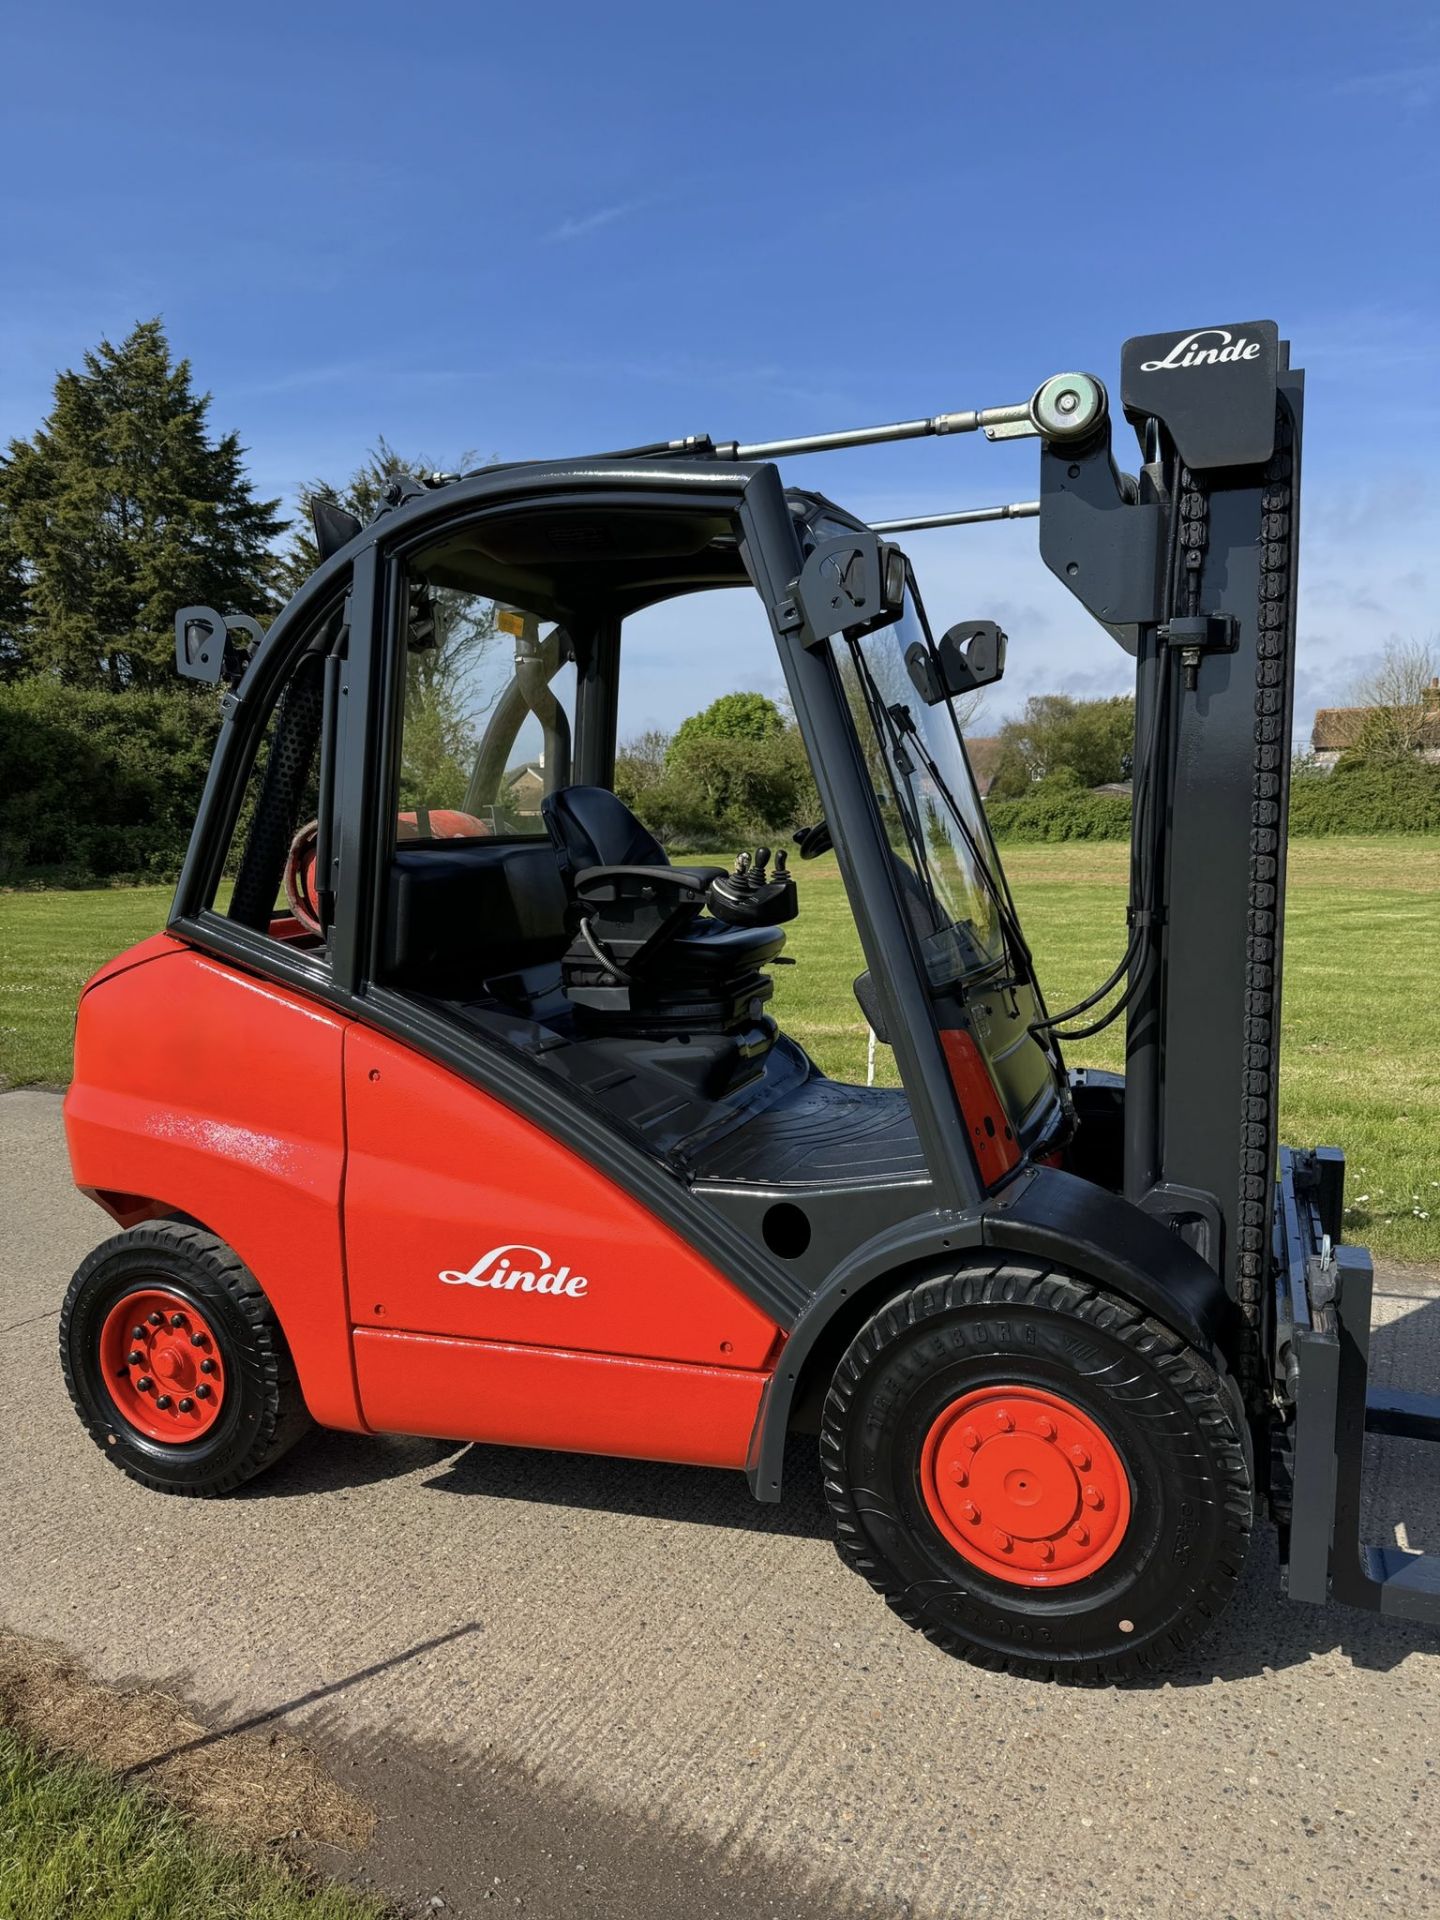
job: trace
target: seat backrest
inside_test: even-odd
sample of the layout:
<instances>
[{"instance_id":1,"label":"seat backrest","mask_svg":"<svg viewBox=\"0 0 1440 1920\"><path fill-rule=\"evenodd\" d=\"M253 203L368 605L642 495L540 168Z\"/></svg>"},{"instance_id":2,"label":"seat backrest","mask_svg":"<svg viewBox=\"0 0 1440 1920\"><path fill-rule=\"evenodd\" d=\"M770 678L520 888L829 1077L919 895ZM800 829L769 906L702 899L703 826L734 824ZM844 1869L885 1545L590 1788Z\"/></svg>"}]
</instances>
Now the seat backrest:
<instances>
[{"instance_id":1,"label":"seat backrest","mask_svg":"<svg viewBox=\"0 0 1440 1920\"><path fill-rule=\"evenodd\" d=\"M664 850L620 798L602 787L573 785L547 795L542 799L542 815L551 839L567 870L576 874L596 866L669 866Z\"/></svg>"}]
</instances>

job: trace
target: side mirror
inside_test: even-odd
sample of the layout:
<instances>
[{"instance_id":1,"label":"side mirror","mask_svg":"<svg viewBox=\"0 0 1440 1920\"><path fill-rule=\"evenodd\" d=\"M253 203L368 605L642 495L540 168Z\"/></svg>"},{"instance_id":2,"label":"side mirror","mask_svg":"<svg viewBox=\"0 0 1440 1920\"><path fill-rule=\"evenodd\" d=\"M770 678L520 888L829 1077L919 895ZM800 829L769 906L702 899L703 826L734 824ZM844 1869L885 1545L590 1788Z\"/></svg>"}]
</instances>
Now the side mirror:
<instances>
[{"instance_id":1,"label":"side mirror","mask_svg":"<svg viewBox=\"0 0 1440 1920\"><path fill-rule=\"evenodd\" d=\"M363 530L360 520L334 500L318 494L310 500L310 511L318 555L322 563L347 544Z\"/></svg>"},{"instance_id":2,"label":"side mirror","mask_svg":"<svg viewBox=\"0 0 1440 1920\"><path fill-rule=\"evenodd\" d=\"M840 632L854 637L895 622L903 611L907 584L907 563L902 549L880 540L870 530L858 530L851 535L817 545L807 557L801 574L777 612L782 623L807 626L811 645Z\"/></svg>"},{"instance_id":3,"label":"side mirror","mask_svg":"<svg viewBox=\"0 0 1440 1920\"><path fill-rule=\"evenodd\" d=\"M1000 680L1005 670L1007 636L994 621L978 620L954 624L941 638L937 650L943 696L952 697L973 693Z\"/></svg>"},{"instance_id":4,"label":"side mirror","mask_svg":"<svg viewBox=\"0 0 1440 1920\"><path fill-rule=\"evenodd\" d=\"M176 665L180 676L217 686L222 678L237 686L250 659L247 651L235 645L230 636L235 633L246 634L254 644L262 640L264 631L255 618L239 614L223 615L206 606L197 605L181 609L175 617Z\"/></svg>"}]
</instances>

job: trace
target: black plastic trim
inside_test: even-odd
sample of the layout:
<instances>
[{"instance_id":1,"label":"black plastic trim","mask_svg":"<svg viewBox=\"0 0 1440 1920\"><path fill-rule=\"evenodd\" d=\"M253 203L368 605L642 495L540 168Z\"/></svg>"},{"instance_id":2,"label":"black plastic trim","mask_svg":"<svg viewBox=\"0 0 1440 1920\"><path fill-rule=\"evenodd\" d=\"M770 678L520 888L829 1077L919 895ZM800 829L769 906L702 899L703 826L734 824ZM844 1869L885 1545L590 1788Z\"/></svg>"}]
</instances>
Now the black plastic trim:
<instances>
[{"instance_id":1,"label":"black plastic trim","mask_svg":"<svg viewBox=\"0 0 1440 1920\"><path fill-rule=\"evenodd\" d=\"M886 1291L885 1280L956 1259L972 1248L1026 1255L1060 1266L1156 1315L1207 1358L1231 1354L1236 1328L1235 1310L1218 1276L1193 1249L1124 1199L1056 1168L1028 1168L978 1210L962 1212L931 1211L875 1236L834 1269L797 1320L759 1409L747 1469L753 1494L762 1502L781 1499L784 1450L793 1400L807 1360L831 1321L859 1295L874 1290L876 1306Z\"/></svg>"}]
</instances>

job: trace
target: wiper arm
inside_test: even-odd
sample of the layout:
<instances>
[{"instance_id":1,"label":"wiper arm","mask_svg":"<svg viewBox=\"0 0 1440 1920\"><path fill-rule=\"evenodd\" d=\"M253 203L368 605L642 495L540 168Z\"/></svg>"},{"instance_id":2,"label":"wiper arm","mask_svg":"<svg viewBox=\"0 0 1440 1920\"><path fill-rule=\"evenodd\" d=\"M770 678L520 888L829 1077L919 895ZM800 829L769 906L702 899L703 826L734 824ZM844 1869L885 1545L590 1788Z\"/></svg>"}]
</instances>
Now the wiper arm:
<instances>
[{"instance_id":1,"label":"wiper arm","mask_svg":"<svg viewBox=\"0 0 1440 1920\"><path fill-rule=\"evenodd\" d=\"M914 803L914 797L905 781L895 776L909 771L905 749L893 716L876 687L867 662L856 643L852 642L851 649L868 714L878 737L889 745L891 766L887 764L887 774L917 875L922 879L933 915L937 892L924 842L922 822L908 810Z\"/></svg>"},{"instance_id":2,"label":"wiper arm","mask_svg":"<svg viewBox=\"0 0 1440 1920\"><path fill-rule=\"evenodd\" d=\"M926 748L909 707L902 703L890 710L891 717L906 733L927 776L944 802L963 839L995 909L1008 964L1030 986L1038 992L1033 959L1012 906L997 884L985 854L936 763Z\"/></svg>"}]
</instances>

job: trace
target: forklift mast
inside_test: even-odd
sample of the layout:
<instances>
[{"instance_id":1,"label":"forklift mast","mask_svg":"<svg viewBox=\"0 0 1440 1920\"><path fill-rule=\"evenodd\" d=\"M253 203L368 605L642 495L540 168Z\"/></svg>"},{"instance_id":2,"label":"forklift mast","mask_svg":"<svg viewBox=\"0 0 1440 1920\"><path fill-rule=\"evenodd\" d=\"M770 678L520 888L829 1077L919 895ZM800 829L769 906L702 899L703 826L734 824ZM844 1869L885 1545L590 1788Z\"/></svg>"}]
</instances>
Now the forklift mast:
<instances>
[{"instance_id":1,"label":"forklift mast","mask_svg":"<svg viewBox=\"0 0 1440 1920\"><path fill-rule=\"evenodd\" d=\"M1270 321L1135 338L1122 351L1122 408L1139 435L1143 464L1137 481L1116 473L1106 430L1082 450L1046 443L1041 452L1040 549L1051 570L1136 659L1135 811L1123 1134L1125 1196L1179 1230L1220 1274L1245 1323L1242 1375L1250 1399L1259 1394L1276 1134L1281 961L1295 647L1295 601L1303 383Z\"/></svg>"},{"instance_id":2,"label":"forklift mast","mask_svg":"<svg viewBox=\"0 0 1440 1920\"><path fill-rule=\"evenodd\" d=\"M1126 1077L1086 1073L1075 1090L1081 1118L1119 1120L1124 1166L1113 1170L1128 1200L1181 1235L1221 1277L1241 1323L1242 1380L1252 1409L1265 1391L1271 1201L1276 1153L1281 954L1295 645L1295 603L1303 382L1273 321L1250 322L1133 338L1122 349L1121 406L1139 441L1140 474L1123 473L1113 458L1109 393L1094 374L1055 374L1027 401L848 431L745 445L695 436L644 452L750 462L919 437L982 433L988 441L1040 438L1041 499L872 524L875 537L926 528L1038 517L1040 554L1059 580L1136 661L1136 741L1128 948L1111 982L1128 981L1111 1014L1126 1011Z\"/></svg>"}]
</instances>

